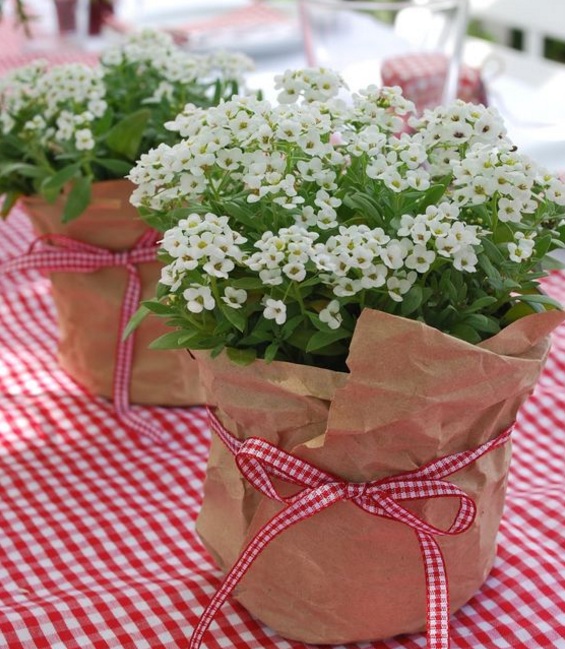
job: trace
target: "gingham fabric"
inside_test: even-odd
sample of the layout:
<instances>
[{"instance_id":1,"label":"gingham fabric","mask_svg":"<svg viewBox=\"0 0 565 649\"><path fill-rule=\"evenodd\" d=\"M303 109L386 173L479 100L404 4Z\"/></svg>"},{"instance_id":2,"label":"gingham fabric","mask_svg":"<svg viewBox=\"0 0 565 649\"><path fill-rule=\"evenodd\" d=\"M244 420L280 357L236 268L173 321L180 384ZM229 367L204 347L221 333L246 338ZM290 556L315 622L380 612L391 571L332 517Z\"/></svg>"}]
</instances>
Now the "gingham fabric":
<instances>
[{"instance_id":1,"label":"gingham fabric","mask_svg":"<svg viewBox=\"0 0 565 649\"><path fill-rule=\"evenodd\" d=\"M27 65L33 61L39 59L47 61L48 65L52 66L78 62L88 65L95 65L98 60L97 56L89 53L68 51L37 51L31 50L26 52L22 52L17 49L11 52L0 45L0 75L11 69ZM1 29L0 31L0 37L3 36Z\"/></svg>"},{"instance_id":2,"label":"gingham fabric","mask_svg":"<svg viewBox=\"0 0 565 649\"><path fill-rule=\"evenodd\" d=\"M14 25L14 19L7 16L0 19L0 75L13 68L25 65L38 58L44 59L51 65L57 65L72 62L79 62L91 65L95 64L98 58L95 54L74 49L69 42L57 42L53 39L45 38L41 33L41 23L37 24L32 22L30 26L34 35L31 39L26 37L24 31L19 27Z\"/></svg>"},{"instance_id":3,"label":"gingham fabric","mask_svg":"<svg viewBox=\"0 0 565 649\"><path fill-rule=\"evenodd\" d=\"M189 22L176 25L164 25L163 29L171 34L179 44L186 43L192 46L197 45L210 45L210 39L225 38L233 41L234 37L240 42L247 36L254 33L267 32L274 27L292 28L294 26L287 13L260 0L252 0L248 5L225 10L210 17L200 17L196 16ZM104 24L109 28L119 33L127 33L136 28L135 24L125 22L114 16L107 16Z\"/></svg>"},{"instance_id":4,"label":"gingham fabric","mask_svg":"<svg viewBox=\"0 0 565 649\"><path fill-rule=\"evenodd\" d=\"M148 444L142 437L120 425L109 401L89 396L60 370L56 362L56 327L48 280L33 272L0 279L0 648L18 649L186 649L191 634L207 603L220 586L221 576L195 534L194 523L201 499L209 432L204 409L171 409L135 406L136 414L168 432L171 440L164 446ZM565 649L565 325L555 333L552 353L535 393L523 407L513 433L514 452L506 508L500 532L498 554L493 571L479 593L450 619L451 649ZM228 599L201 644L206 649L307 649L304 644L286 641L258 623L238 604ZM0 261L26 251L32 235L22 214L17 211L0 228ZM351 645L348 649L414 649L427 646L424 633L371 644ZM548 292L565 301L565 273L556 273L544 283Z\"/></svg>"},{"instance_id":5,"label":"gingham fabric","mask_svg":"<svg viewBox=\"0 0 565 649\"><path fill-rule=\"evenodd\" d=\"M408 54L386 59L381 66L381 76L383 85L393 86L397 85L401 87L405 97L414 102L419 111L437 106L441 101L444 84L448 68L448 59L441 53L422 52L415 54ZM479 70L462 64L459 76L457 93L457 97L467 102L487 104L488 100L485 87Z\"/></svg>"}]
</instances>

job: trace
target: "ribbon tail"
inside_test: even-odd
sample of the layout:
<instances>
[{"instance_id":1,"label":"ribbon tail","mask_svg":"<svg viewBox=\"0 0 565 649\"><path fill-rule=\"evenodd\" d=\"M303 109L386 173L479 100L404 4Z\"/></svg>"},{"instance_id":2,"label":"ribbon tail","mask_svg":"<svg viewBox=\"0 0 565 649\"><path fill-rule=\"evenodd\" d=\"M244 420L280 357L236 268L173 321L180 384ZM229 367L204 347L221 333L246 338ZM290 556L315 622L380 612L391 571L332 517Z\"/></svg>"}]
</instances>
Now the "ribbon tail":
<instances>
[{"instance_id":1,"label":"ribbon tail","mask_svg":"<svg viewBox=\"0 0 565 649\"><path fill-rule=\"evenodd\" d=\"M343 499L343 494L330 485L307 493L280 512L264 525L247 546L224 580L220 588L216 593L204 611L191 636L188 649L199 649L204 635L217 613L231 593L247 572L255 560L274 538L291 526L314 515L320 511Z\"/></svg>"},{"instance_id":2,"label":"ribbon tail","mask_svg":"<svg viewBox=\"0 0 565 649\"><path fill-rule=\"evenodd\" d=\"M416 532L424 561L425 574L427 589L427 633L429 649L449 649L449 606L448 585L444 559L439 546L432 535L419 531Z\"/></svg>"},{"instance_id":3,"label":"ribbon tail","mask_svg":"<svg viewBox=\"0 0 565 649\"><path fill-rule=\"evenodd\" d=\"M119 419L124 423L141 434L145 435L155 442L161 444L165 441L165 435L162 431L131 412L129 396L134 348L134 332L124 340L123 338L126 327L137 307L141 296L141 284L137 270L134 265L127 265L128 279L125 295L122 304L113 381L113 394L114 406Z\"/></svg>"}]
</instances>

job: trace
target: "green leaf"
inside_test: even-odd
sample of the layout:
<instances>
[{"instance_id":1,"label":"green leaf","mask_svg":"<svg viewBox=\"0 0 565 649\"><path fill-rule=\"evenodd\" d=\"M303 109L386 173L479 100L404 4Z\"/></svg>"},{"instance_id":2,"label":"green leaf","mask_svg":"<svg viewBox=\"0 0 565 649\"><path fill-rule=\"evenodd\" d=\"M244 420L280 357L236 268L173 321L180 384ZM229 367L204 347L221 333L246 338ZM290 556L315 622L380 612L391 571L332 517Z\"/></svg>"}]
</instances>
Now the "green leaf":
<instances>
[{"instance_id":1,"label":"green leaf","mask_svg":"<svg viewBox=\"0 0 565 649\"><path fill-rule=\"evenodd\" d=\"M232 280L230 285L235 288L248 290L252 290L263 289L265 285L263 283L260 278L250 277L246 277Z\"/></svg>"},{"instance_id":2,"label":"green leaf","mask_svg":"<svg viewBox=\"0 0 565 649\"><path fill-rule=\"evenodd\" d=\"M492 305L497 302L497 298L493 296L484 296L479 298L472 303L466 310L467 313L470 313L482 310Z\"/></svg>"},{"instance_id":3,"label":"green leaf","mask_svg":"<svg viewBox=\"0 0 565 649\"><path fill-rule=\"evenodd\" d=\"M221 310L223 314L230 323L240 332L244 332L246 327L247 319L239 309L234 309L228 306L222 306Z\"/></svg>"},{"instance_id":4,"label":"green leaf","mask_svg":"<svg viewBox=\"0 0 565 649\"><path fill-rule=\"evenodd\" d=\"M271 362L275 359L279 349L280 345L278 341L273 341L266 349L264 353L264 360L267 362Z\"/></svg>"},{"instance_id":5,"label":"green leaf","mask_svg":"<svg viewBox=\"0 0 565 649\"><path fill-rule=\"evenodd\" d=\"M25 177L36 178L43 176L46 172L42 169L30 164L17 162L5 163L0 165L0 177L2 177L17 173Z\"/></svg>"},{"instance_id":6,"label":"green leaf","mask_svg":"<svg viewBox=\"0 0 565 649\"><path fill-rule=\"evenodd\" d=\"M422 287L418 285L414 285L404 296L400 308L401 315L406 316L412 314L421 306L424 296L424 292Z\"/></svg>"},{"instance_id":7,"label":"green leaf","mask_svg":"<svg viewBox=\"0 0 565 649\"><path fill-rule=\"evenodd\" d=\"M450 333L454 336L472 344L476 344L481 341L481 337L476 330L472 327L468 325L460 323L456 325L452 328Z\"/></svg>"},{"instance_id":8,"label":"green leaf","mask_svg":"<svg viewBox=\"0 0 565 649\"><path fill-rule=\"evenodd\" d=\"M79 170L80 165L77 163L65 167L53 175L46 178L40 185L40 194L49 202L55 201L65 185L75 177Z\"/></svg>"},{"instance_id":9,"label":"green leaf","mask_svg":"<svg viewBox=\"0 0 565 649\"><path fill-rule=\"evenodd\" d=\"M351 209L362 214L367 217L371 217L371 219L380 223L383 221L383 216L382 211L378 206L373 203L369 197L361 193L350 195L346 195L343 199L343 204Z\"/></svg>"},{"instance_id":10,"label":"green leaf","mask_svg":"<svg viewBox=\"0 0 565 649\"><path fill-rule=\"evenodd\" d=\"M282 335L285 339L290 337L294 333L298 326L304 322L304 317L300 314L293 317L286 321L282 328Z\"/></svg>"},{"instance_id":11,"label":"green leaf","mask_svg":"<svg viewBox=\"0 0 565 649\"><path fill-rule=\"evenodd\" d=\"M171 287L165 284L163 284L159 282L156 287L156 299L160 299L164 297L170 293Z\"/></svg>"},{"instance_id":12,"label":"green leaf","mask_svg":"<svg viewBox=\"0 0 565 649\"><path fill-rule=\"evenodd\" d=\"M122 178L126 176L130 172L132 167L131 163L122 160L114 159L95 159L94 161L95 163L111 172L113 174Z\"/></svg>"},{"instance_id":13,"label":"green leaf","mask_svg":"<svg viewBox=\"0 0 565 649\"><path fill-rule=\"evenodd\" d=\"M418 211L424 211L429 205L436 205L444 195L446 190L446 184L436 184L427 189L421 198L418 202Z\"/></svg>"},{"instance_id":14,"label":"green leaf","mask_svg":"<svg viewBox=\"0 0 565 649\"><path fill-rule=\"evenodd\" d=\"M75 219L82 214L91 202L91 198L92 182L90 178L82 176L72 182L71 188L65 204L62 220L64 224Z\"/></svg>"},{"instance_id":15,"label":"green leaf","mask_svg":"<svg viewBox=\"0 0 565 649\"><path fill-rule=\"evenodd\" d=\"M156 300L148 300L143 302L142 305L144 307L149 311L160 316L170 316L173 314L173 310L170 305L162 303L155 299Z\"/></svg>"},{"instance_id":16,"label":"green leaf","mask_svg":"<svg viewBox=\"0 0 565 649\"><path fill-rule=\"evenodd\" d=\"M330 329L327 324L321 321L317 313L313 313L308 311L306 314L310 321L318 331L328 332Z\"/></svg>"},{"instance_id":17,"label":"green leaf","mask_svg":"<svg viewBox=\"0 0 565 649\"><path fill-rule=\"evenodd\" d=\"M536 254L538 258L542 258L548 253L552 243L552 236L549 232L543 236L538 238L536 242L535 247Z\"/></svg>"},{"instance_id":18,"label":"green leaf","mask_svg":"<svg viewBox=\"0 0 565 649\"><path fill-rule=\"evenodd\" d=\"M549 309L540 309L543 310L558 309L558 310L562 309L562 305L557 301L547 295L537 294L523 294L515 296L517 300L527 303L535 309L536 305L543 305L551 308Z\"/></svg>"},{"instance_id":19,"label":"green leaf","mask_svg":"<svg viewBox=\"0 0 565 649\"><path fill-rule=\"evenodd\" d=\"M256 361L257 354L255 349L244 349L226 348L226 353L229 359L238 365L245 366L251 364L255 359Z\"/></svg>"},{"instance_id":20,"label":"green leaf","mask_svg":"<svg viewBox=\"0 0 565 649\"><path fill-rule=\"evenodd\" d=\"M494 263L496 267L501 267L508 261L498 246L493 243L486 237L480 240L484 250L489 259Z\"/></svg>"},{"instance_id":21,"label":"green leaf","mask_svg":"<svg viewBox=\"0 0 565 649\"><path fill-rule=\"evenodd\" d=\"M214 90L213 101L214 105L218 104L219 103L221 98L222 98L222 84L220 80L219 79L215 82L214 86Z\"/></svg>"},{"instance_id":22,"label":"green leaf","mask_svg":"<svg viewBox=\"0 0 565 649\"><path fill-rule=\"evenodd\" d=\"M479 265L488 277L491 286L496 289L502 285L502 278L500 273L495 267L490 260L486 254L478 254L478 261Z\"/></svg>"},{"instance_id":23,"label":"green leaf","mask_svg":"<svg viewBox=\"0 0 565 649\"><path fill-rule=\"evenodd\" d=\"M482 314L474 313L465 318L464 324L471 326L475 330L493 334L500 332L500 327L497 321L493 318Z\"/></svg>"},{"instance_id":24,"label":"green leaf","mask_svg":"<svg viewBox=\"0 0 565 649\"><path fill-rule=\"evenodd\" d=\"M179 331L172 331L174 332L169 332L161 336L152 342L149 346L150 349L159 349L163 350L170 349L185 349L191 347L190 343L198 337L198 334L191 334L187 335L185 332Z\"/></svg>"},{"instance_id":25,"label":"green leaf","mask_svg":"<svg viewBox=\"0 0 565 649\"><path fill-rule=\"evenodd\" d=\"M458 303L461 298L462 281L458 273L451 269L447 269L442 275L440 281L440 288L442 293L446 294L450 302L455 304Z\"/></svg>"},{"instance_id":26,"label":"green leaf","mask_svg":"<svg viewBox=\"0 0 565 649\"><path fill-rule=\"evenodd\" d=\"M250 228L251 230L256 231L261 228L262 224L258 221L250 211L250 209L245 203L245 206L235 201L226 201L223 205L223 213L239 221Z\"/></svg>"},{"instance_id":27,"label":"green leaf","mask_svg":"<svg viewBox=\"0 0 565 649\"><path fill-rule=\"evenodd\" d=\"M344 339L350 337L350 333L349 331L342 329L330 332L318 332L311 336L306 347L306 352L309 353L319 350L336 342Z\"/></svg>"},{"instance_id":28,"label":"green leaf","mask_svg":"<svg viewBox=\"0 0 565 649\"><path fill-rule=\"evenodd\" d=\"M123 156L133 161L137 156L146 127L152 112L148 109L141 109L127 116L119 122L107 133L106 142L108 146L113 152Z\"/></svg>"},{"instance_id":29,"label":"green leaf","mask_svg":"<svg viewBox=\"0 0 565 649\"><path fill-rule=\"evenodd\" d=\"M151 312L146 305L142 304L130 319L127 324L123 332L122 336L122 340L124 340L130 336L147 316Z\"/></svg>"},{"instance_id":30,"label":"green leaf","mask_svg":"<svg viewBox=\"0 0 565 649\"><path fill-rule=\"evenodd\" d=\"M102 117L97 119L93 124L93 136L98 137L103 136L111 127L114 120L114 111L110 108L108 108Z\"/></svg>"},{"instance_id":31,"label":"green leaf","mask_svg":"<svg viewBox=\"0 0 565 649\"><path fill-rule=\"evenodd\" d=\"M531 314L536 313L535 309L528 305L522 302L519 302L514 305L507 311L502 319L502 324L505 326L521 318ZM536 309L540 310L539 304Z\"/></svg>"},{"instance_id":32,"label":"green leaf","mask_svg":"<svg viewBox=\"0 0 565 649\"><path fill-rule=\"evenodd\" d=\"M17 202L21 195L18 191L10 191L5 194L0 213L0 217L4 218L8 216L11 210Z\"/></svg>"}]
</instances>

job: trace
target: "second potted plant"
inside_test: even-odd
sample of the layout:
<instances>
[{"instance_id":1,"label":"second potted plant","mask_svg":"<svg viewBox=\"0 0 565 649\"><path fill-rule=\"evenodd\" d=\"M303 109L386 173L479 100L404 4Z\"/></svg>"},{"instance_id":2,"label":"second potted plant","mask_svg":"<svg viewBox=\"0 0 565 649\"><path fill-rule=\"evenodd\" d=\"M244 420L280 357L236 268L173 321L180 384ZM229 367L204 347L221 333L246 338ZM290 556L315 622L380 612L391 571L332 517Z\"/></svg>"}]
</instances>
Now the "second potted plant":
<instances>
[{"instance_id":1,"label":"second potted plant","mask_svg":"<svg viewBox=\"0 0 565 649\"><path fill-rule=\"evenodd\" d=\"M149 297L160 273L160 264L155 261L156 238L128 201L133 186L124 178L139 155L162 142L174 143L179 135L163 126L188 103L211 107L242 89L243 76L250 67L250 60L241 55L221 53L197 56L179 49L166 34L145 30L102 54L100 65L69 64L51 67L39 61L9 73L0 82L0 192L5 193L4 214L20 199L30 217L39 240L24 265L39 264L46 271L61 270L51 275L61 334L59 350L60 362L73 378L96 394L116 398L127 408L127 401L177 406L202 402L196 365L186 354L145 349L152 337L167 330L155 319L146 322L137 334L139 344L120 355L133 355L131 386L116 362L116 347L131 346L131 341L122 342L122 331L134 305L131 296L124 311L124 291L135 284L143 297ZM99 255L85 265L79 278L68 255ZM45 265L45 252L57 260L54 266ZM120 396L116 392L117 379L121 382ZM107 259L109 253L116 253L112 262Z\"/></svg>"}]
</instances>

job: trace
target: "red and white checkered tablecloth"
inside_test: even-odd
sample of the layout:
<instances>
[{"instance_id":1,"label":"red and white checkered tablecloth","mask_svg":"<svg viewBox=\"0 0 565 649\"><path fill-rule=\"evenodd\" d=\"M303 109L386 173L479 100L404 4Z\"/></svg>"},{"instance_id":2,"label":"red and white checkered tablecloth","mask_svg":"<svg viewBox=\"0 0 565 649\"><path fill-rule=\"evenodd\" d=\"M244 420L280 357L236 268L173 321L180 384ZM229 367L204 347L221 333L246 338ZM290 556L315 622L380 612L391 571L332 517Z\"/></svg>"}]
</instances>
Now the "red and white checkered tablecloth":
<instances>
[{"instance_id":1,"label":"red and white checkered tablecloth","mask_svg":"<svg viewBox=\"0 0 565 649\"><path fill-rule=\"evenodd\" d=\"M193 532L201 496L209 434L202 409L135 408L149 422L166 428L172 439L165 447L151 446L119 423L109 402L89 396L59 368L55 358L57 330L48 281L35 271L16 277L0 277L0 649L183 649L200 613L220 582L220 575ZM556 332L552 354L536 391L522 410L514 436L514 457L496 564L484 587L451 621L452 649L565 648L565 325ZM204 649L304 649L305 645L281 639L254 620L236 603L225 605L204 642ZM0 262L25 251L32 236L26 221L17 210L0 228ZM0 72L29 61L35 54L23 52L20 41L6 22L0 25ZM423 634L350 647L385 649L426 647ZM548 292L565 302L565 274L556 273L545 282ZM49 61L92 60L92 55L53 51L46 54Z\"/></svg>"},{"instance_id":2,"label":"red and white checkered tablecloth","mask_svg":"<svg viewBox=\"0 0 565 649\"><path fill-rule=\"evenodd\" d=\"M35 271L0 279L0 645L3 649L183 649L200 613L220 582L220 576L195 534L194 523L201 497L209 435L203 410L136 407L140 415L170 431L173 440L165 446L151 446L119 424L109 402L88 395L59 369L55 356L57 332L48 280ZM556 332L552 353L538 388L522 410L514 436L514 455L506 508L499 539L498 559L484 587L451 621L452 649L565 648L565 325ZM236 603L225 605L202 646L208 649L304 649L305 645L281 639L255 621ZM31 237L25 218L17 211L0 226L0 261L24 251ZM424 634L357 646L389 649L426 647ZM556 273L544 283L551 294L565 301L565 274Z\"/></svg>"}]
</instances>

